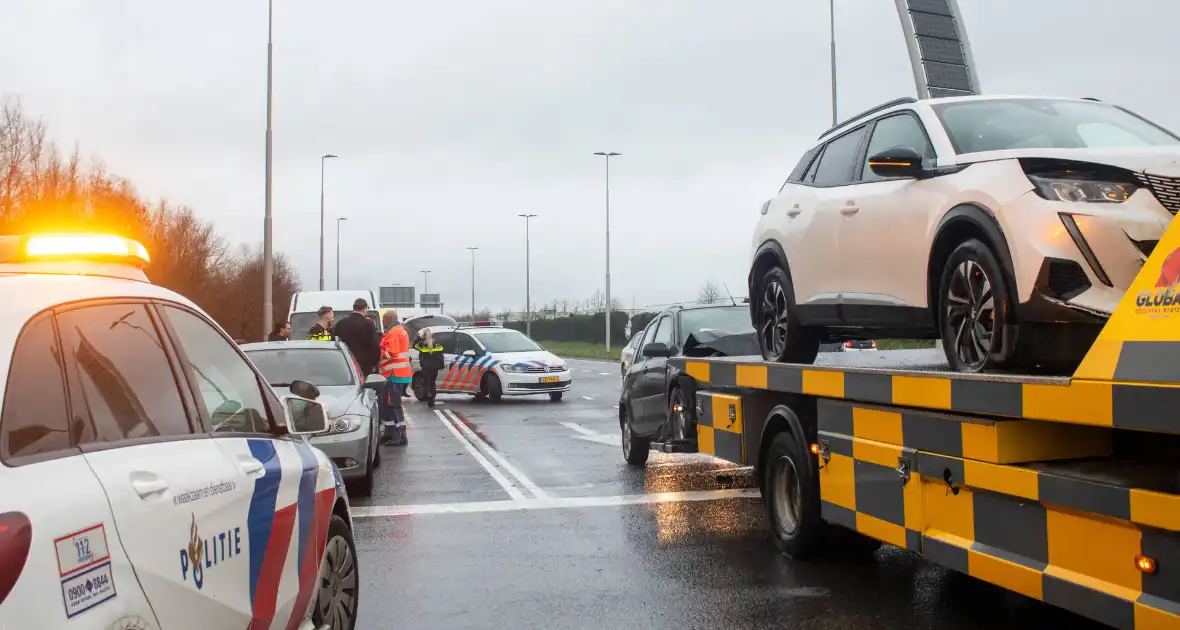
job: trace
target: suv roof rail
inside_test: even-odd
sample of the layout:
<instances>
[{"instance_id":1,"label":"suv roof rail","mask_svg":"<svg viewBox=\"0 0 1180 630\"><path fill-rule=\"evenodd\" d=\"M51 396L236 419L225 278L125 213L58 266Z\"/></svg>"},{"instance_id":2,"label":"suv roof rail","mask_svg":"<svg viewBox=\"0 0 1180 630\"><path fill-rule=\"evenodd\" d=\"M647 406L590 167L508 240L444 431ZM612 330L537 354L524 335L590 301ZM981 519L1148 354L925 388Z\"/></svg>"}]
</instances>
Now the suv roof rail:
<instances>
[{"instance_id":1,"label":"suv roof rail","mask_svg":"<svg viewBox=\"0 0 1180 630\"><path fill-rule=\"evenodd\" d=\"M1092 97L1082 97L1082 101L1083 100L1098 102L1102 102L1100 99Z\"/></svg>"},{"instance_id":2,"label":"suv roof rail","mask_svg":"<svg viewBox=\"0 0 1180 630\"><path fill-rule=\"evenodd\" d=\"M895 99L864 111L841 122L823 132L817 139L821 139L836 130L852 122L880 111L899 105L916 103L917 99L913 97L904 97Z\"/></svg>"}]
</instances>

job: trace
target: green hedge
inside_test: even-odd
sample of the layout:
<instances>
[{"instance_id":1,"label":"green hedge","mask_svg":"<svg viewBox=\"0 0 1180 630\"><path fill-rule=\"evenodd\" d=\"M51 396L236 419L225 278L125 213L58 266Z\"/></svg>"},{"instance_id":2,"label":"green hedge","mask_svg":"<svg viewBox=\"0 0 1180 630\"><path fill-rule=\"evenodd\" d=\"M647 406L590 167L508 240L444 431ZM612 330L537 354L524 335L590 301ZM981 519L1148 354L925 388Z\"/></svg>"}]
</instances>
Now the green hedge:
<instances>
[{"instance_id":1,"label":"green hedge","mask_svg":"<svg viewBox=\"0 0 1180 630\"><path fill-rule=\"evenodd\" d=\"M533 320L532 325L532 337L537 340L605 344L604 313L591 315L573 315L565 317ZM626 313L615 312L611 313L611 336L612 346L625 344L629 339L624 333L628 317ZM642 330L658 313L638 313L632 319L632 334ZM524 322L505 322L503 326L523 332L527 329Z\"/></svg>"}]
</instances>

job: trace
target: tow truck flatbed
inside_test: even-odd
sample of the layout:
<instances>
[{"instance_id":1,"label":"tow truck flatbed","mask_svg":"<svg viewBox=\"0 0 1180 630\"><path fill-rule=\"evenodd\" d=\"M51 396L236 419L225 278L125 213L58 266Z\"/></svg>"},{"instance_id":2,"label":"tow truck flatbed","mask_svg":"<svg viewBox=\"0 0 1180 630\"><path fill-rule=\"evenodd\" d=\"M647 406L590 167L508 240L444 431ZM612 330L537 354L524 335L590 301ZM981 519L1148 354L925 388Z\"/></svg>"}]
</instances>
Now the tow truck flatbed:
<instances>
[{"instance_id":1,"label":"tow truck flatbed","mask_svg":"<svg viewBox=\"0 0 1180 630\"><path fill-rule=\"evenodd\" d=\"M1163 262L1180 251L1180 228L1173 222L1076 371L1068 376L948 372L930 353L916 353L897 366L887 352L825 357L815 365L768 363L759 357L675 358L668 362L681 376L668 382L669 400L685 400L685 438L653 447L672 452L700 452L755 469L774 541L782 553L801 559L821 555L835 546L893 544L961 572L1123 630L1180 629L1180 288L1160 281ZM861 535L842 539L831 534L849 530Z\"/></svg>"}]
</instances>

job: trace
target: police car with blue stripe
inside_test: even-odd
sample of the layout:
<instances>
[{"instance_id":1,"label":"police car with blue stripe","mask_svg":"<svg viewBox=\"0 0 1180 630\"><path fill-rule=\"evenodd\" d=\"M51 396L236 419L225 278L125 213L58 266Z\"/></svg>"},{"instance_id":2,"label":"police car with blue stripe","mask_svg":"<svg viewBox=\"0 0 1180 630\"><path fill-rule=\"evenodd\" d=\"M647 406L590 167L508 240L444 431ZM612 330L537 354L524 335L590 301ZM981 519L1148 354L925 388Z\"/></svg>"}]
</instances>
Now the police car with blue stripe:
<instances>
[{"instance_id":1,"label":"police car with blue stripe","mask_svg":"<svg viewBox=\"0 0 1180 630\"><path fill-rule=\"evenodd\" d=\"M224 331L192 302L147 280L148 253L140 243L116 236L63 234L0 237L0 332L0 628L173 629L258 628L351 630L355 626L359 580L348 499L338 471L324 454L307 443L306 437L327 431L327 416L313 384L294 382L292 395L277 395Z\"/></svg>"},{"instance_id":2,"label":"police car with blue stripe","mask_svg":"<svg viewBox=\"0 0 1180 630\"><path fill-rule=\"evenodd\" d=\"M436 384L438 392L464 393L473 395L478 399L486 398L498 402L502 396L548 395L552 401L560 401L572 385L572 374L564 360L552 354L521 332L500 326L493 322L477 322L472 326L428 326L419 330L431 329L436 344L443 346L445 367L437 373ZM417 399L424 399L423 382L416 351L412 351L413 382L411 387Z\"/></svg>"}]
</instances>

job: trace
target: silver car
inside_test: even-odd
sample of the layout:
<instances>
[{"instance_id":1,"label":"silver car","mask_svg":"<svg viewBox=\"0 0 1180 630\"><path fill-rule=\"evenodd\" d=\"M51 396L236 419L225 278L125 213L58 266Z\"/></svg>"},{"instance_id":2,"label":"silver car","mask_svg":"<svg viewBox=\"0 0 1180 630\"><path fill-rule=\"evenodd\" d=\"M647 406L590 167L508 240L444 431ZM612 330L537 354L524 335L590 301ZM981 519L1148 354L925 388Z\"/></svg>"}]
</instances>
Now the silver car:
<instances>
[{"instance_id":1,"label":"silver car","mask_svg":"<svg viewBox=\"0 0 1180 630\"><path fill-rule=\"evenodd\" d=\"M633 335L627 344L622 350L620 354L621 374L625 376L627 371L634 360L637 351L636 346L644 331L640 330Z\"/></svg>"},{"instance_id":2,"label":"silver car","mask_svg":"<svg viewBox=\"0 0 1180 630\"><path fill-rule=\"evenodd\" d=\"M347 347L340 341L285 341L244 344L242 349L275 390L287 389L295 381L303 381L315 385L318 390L317 400L326 406L329 414L329 433L311 437L308 441L329 456L336 465L345 481L355 484L355 491L361 495L371 494L374 470L380 465L378 399L375 390L386 381L378 375L370 375L366 381Z\"/></svg>"}]
</instances>

